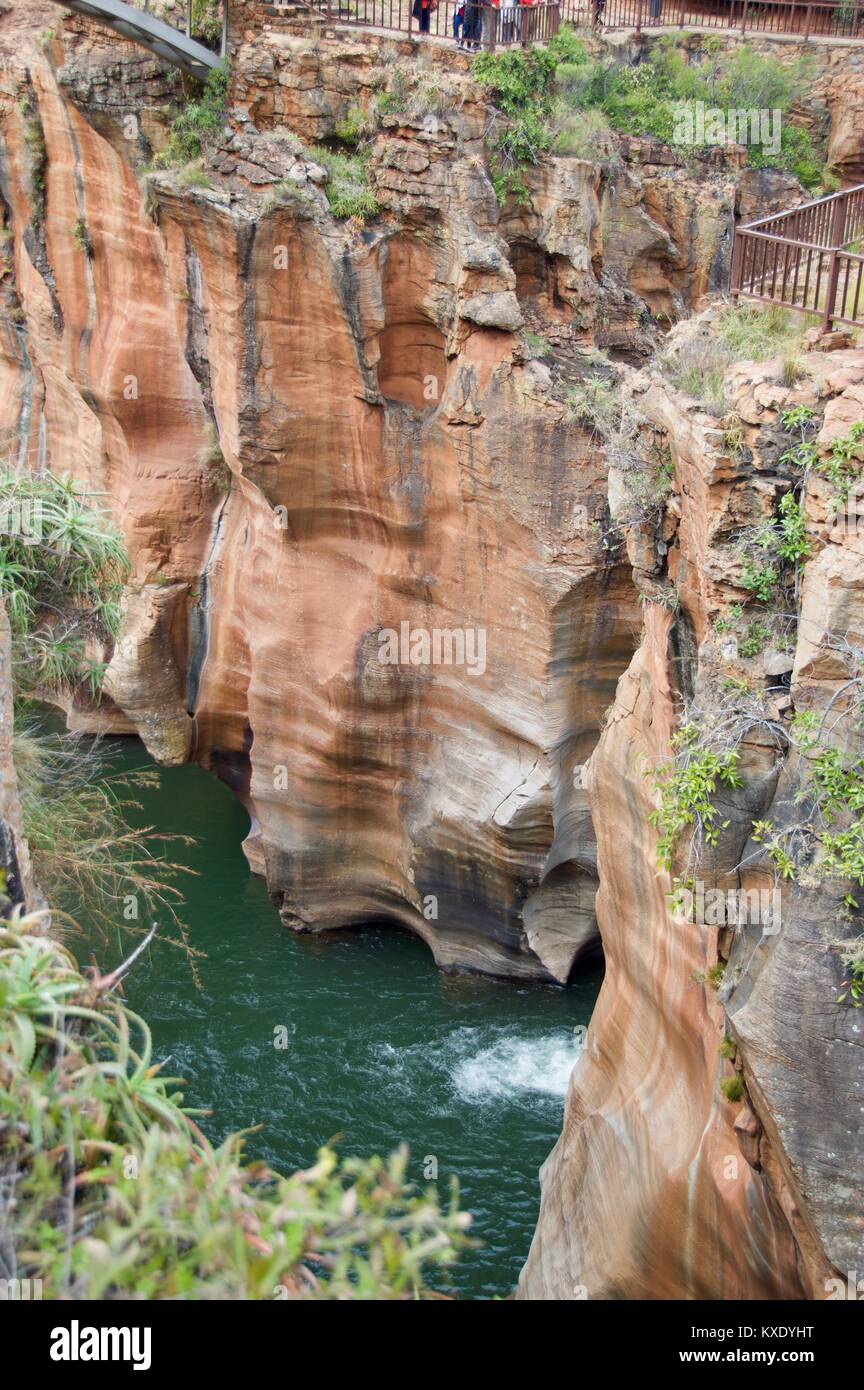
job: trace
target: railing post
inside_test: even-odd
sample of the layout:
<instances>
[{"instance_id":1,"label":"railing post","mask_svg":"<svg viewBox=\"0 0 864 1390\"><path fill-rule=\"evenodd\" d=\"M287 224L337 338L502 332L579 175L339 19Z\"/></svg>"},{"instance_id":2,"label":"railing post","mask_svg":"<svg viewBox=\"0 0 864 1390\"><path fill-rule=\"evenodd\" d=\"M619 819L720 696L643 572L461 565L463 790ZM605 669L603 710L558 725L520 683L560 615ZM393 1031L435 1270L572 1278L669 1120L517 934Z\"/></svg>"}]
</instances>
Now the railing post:
<instances>
[{"instance_id":1,"label":"railing post","mask_svg":"<svg viewBox=\"0 0 864 1390\"><path fill-rule=\"evenodd\" d=\"M839 251L842 245L843 233L845 221L846 197L838 196L832 212L831 238L831 258L822 323L822 334L828 334L832 328L840 270Z\"/></svg>"},{"instance_id":2,"label":"railing post","mask_svg":"<svg viewBox=\"0 0 864 1390\"><path fill-rule=\"evenodd\" d=\"M737 301L740 286L742 248L743 240L735 228L733 230L733 247L730 277L730 291L732 299Z\"/></svg>"},{"instance_id":3,"label":"railing post","mask_svg":"<svg viewBox=\"0 0 864 1390\"><path fill-rule=\"evenodd\" d=\"M222 25L220 41L220 58L224 61L227 55L228 49L229 21L228 10L229 0L223 0L222 7Z\"/></svg>"},{"instance_id":4,"label":"railing post","mask_svg":"<svg viewBox=\"0 0 864 1390\"><path fill-rule=\"evenodd\" d=\"M743 37L746 31L746 26L747 6L748 0L743 0L742 9L742 14L741 31Z\"/></svg>"},{"instance_id":5,"label":"railing post","mask_svg":"<svg viewBox=\"0 0 864 1390\"><path fill-rule=\"evenodd\" d=\"M496 39L498 10L491 4L483 3L481 10L481 39L483 50L494 54L496 47Z\"/></svg>"},{"instance_id":6,"label":"railing post","mask_svg":"<svg viewBox=\"0 0 864 1390\"><path fill-rule=\"evenodd\" d=\"M185 27L186 36L191 38L192 34L192 0L187 0L186 11L186 29Z\"/></svg>"},{"instance_id":7,"label":"railing post","mask_svg":"<svg viewBox=\"0 0 864 1390\"><path fill-rule=\"evenodd\" d=\"M807 6L806 13L804 37L805 41L809 39L811 31L812 15L812 5L808 4Z\"/></svg>"},{"instance_id":8,"label":"railing post","mask_svg":"<svg viewBox=\"0 0 864 1390\"><path fill-rule=\"evenodd\" d=\"M684 26L684 20L686 8L686 0L681 0L679 15L679 25L682 29Z\"/></svg>"},{"instance_id":9,"label":"railing post","mask_svg":"<svg viewBox=\"0 0 864 1390\"><path fill-rule=\"evenodd\" d=\"M641 33L642 24L643 0L638 0L637 10L636 31L637 35Z\"/></svg>"}]
</instances>

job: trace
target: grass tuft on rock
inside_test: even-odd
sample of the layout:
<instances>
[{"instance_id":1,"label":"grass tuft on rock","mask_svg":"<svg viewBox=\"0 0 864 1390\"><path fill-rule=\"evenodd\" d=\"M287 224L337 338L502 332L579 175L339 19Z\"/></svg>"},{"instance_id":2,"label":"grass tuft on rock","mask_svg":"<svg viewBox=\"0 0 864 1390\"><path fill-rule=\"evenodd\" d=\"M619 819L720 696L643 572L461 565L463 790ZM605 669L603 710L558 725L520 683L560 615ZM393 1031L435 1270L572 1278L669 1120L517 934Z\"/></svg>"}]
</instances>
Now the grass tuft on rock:
<instances>
[{"instance_id":1,"label":"grass tuft on rock","mask_svg":"<svg viewBox=\"0 0 864 1390\"><path fill-rule=\"evenodd\" d=\"M316 146L311 152L311 157L327 170L329 177L325 187L325 193L332 213L338 219L356 218L362 220L375 216L381 210L369 183L365 162L361 154L347 154L333 151L323 146Z\"/></svg>"}]
</instances>

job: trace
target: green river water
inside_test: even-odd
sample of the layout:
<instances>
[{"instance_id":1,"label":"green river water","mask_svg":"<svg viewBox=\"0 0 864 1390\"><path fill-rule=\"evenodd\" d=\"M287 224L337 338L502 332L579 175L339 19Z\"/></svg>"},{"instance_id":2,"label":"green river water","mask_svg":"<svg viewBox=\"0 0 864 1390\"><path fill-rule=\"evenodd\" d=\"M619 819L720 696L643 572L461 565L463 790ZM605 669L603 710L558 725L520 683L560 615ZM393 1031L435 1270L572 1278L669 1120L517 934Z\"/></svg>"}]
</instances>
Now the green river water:
<instances>
[{"instance_id":1,"label":"green river water","mask_svg":"<svg viewBox=\"0 0 864 1390\"><path fill-rule=\"evenodd\" d=\"M560 1131L565 1090L577 1050L577 1027L588 1022L602 973L596 964L566 990L440 974L420 940L389 926L300 938L282 927L261 879L251 874L240 846L249 822L242 807L225 785L196 766L162 770L160 788L135 793L143 805L129 820L196 838L191 847L170 846L170 857L188 863L200 876L186 879L184 916L192 943L208 955L199 965L203 990L196 989L181 952L158 943L136 966L127 982L127 998L152 1028L156 1060L169 1059L165 1072L185 1079L186 1104L213 1108L203 1127L216 1142L233 1130L262 1125L248 1149L283 1172L312 1163L318 1146L338 1135L342 1154L387 1152L403 1141L411 1147L410 1178L422 1185L424 1159L435 1155L442 1192L452 1173L460 1180L462 1206L472 1212L480 1248L465 1253L452 1278L453 1293L483 1299L510 1292L529 1248L539 1202L538 1170ZM117 769L152 765L140 742L112 740L112 766ZM102 943L98 963L107 968L127 946ZM287 1029L288 1048L274 1048L274 1029Z\"/></svg>"}]
</instances>

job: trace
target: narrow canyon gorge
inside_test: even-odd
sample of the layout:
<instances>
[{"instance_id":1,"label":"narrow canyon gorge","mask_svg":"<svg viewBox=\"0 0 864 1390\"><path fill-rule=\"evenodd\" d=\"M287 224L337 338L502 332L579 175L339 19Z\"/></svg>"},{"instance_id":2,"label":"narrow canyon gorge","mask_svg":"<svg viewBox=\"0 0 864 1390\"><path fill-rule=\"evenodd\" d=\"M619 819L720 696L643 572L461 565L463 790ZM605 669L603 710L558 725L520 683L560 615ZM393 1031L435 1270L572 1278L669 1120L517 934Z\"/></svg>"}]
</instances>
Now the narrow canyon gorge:
<instances>
[{"instance_id":1,"label":"narrow canyon gorge","mask_svg":"<svg viewBox=\"0 0 864 1390\"><path fill-rule=\"evenodd\" d=\"M655 138L623 134L595 158L551 152L522 168L517 193L501 197L489 156L492 97L459 47L339 29L329 34L249 0L231 3L226 115L191 171L170 159L173 119L193 88L156 56L48 0L0 6L0 417L5 467L75 478L110 511L131 557L118 637L104 649L101 694L79 685L54 699L75 733L137 736L161 766L199 765L226 783L249 815L244 851L288 930L308 935L382 923L419 936L441 970L561 990L602 959L604 983L568 1090L562 1132L542 1170L539 1220L515 1296L520 1300L821 1300L864 1264L862 1016L847 993L849 939L861 935L847 878L818 868L847 850L803 827L822 735L854 771L862 754L864 545L836 511L836 479L819 460L864 460L864 352L847 331L802 333L793 364L785 347L754 360L741 348L723 368L723 409L711 409L679 367L706 362L731 310L726 296L735 223L782 211L808 196L788 170L752 166L739 144L686 155ZM816 48L808 118L840 188L862 177L863 47L825 42ZM766 534L794 491L807 539L794 575L793 622L754 612L741 536ZM722 768L695 852L686 832L664 851L666 774L697 734ZM340 217L326 155L347 148L346 125L385 92L364 158L371 210ZM782 922L689 921L676 895L696 882L716 890L782 893ZM11 713L0 708L0 811L7 878L36 901L11 764ZM652 51L650 34L584 39L630 63ZM781 64L807 46L759 37L756 50ZM794 469L799 446L812 464L802 491ZM687 34L680 51L699 56L703 37ZM807 836L796 874L782 866Z\"/></svg>"}]
</instances>

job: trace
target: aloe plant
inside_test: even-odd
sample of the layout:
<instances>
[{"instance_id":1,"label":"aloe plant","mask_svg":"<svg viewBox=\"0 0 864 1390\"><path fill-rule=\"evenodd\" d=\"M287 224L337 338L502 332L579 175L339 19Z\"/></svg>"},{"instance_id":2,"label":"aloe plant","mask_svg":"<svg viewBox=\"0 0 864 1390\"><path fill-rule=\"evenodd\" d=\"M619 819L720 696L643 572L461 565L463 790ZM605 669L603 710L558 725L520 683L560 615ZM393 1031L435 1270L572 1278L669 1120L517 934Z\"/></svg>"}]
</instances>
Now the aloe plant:
<instances>
[{"instance_id":1,"label":"aloe plant","mask_svg":"<svg viewBox=\"0 0 864 1390\"><path fill-rule=\"evenodd\" d=\"M120 598L129 567L123 539L92 494L87 496L77 482L48 473L35 475L7 469L0 471L0 597L5 604L13 635L13 660L18 693L57 691L88 683L92 692L92 663L87 654L88 643L108 647L120 628Z\"/></svg>"},{"instance_id":2,"label":"aloe plant","mask_svg":"<svg viewBox=\"0 0 864 1390\"><path fill-rule=\"evenodd\" d=\"M419 1194L408 1185L406 1151L383 1158L341 1160L326 1146L309 1169L286 1178L244 1158L242 1134L213 1148L196 1124L201 1113L183 1108L178 1081L162 1076L146 1025L114 992L130 961L108 975L85 978L66 949L47 935L43 913L0 924L0 1227L18 1278L42 1279L43 1297L83 1299L414 1299L430 1297L429 1275L440 1281L467 1243L468 1216L459 1211L456 1186L442 1204L434 1188Z\"/></svg>"}]
</instances>

